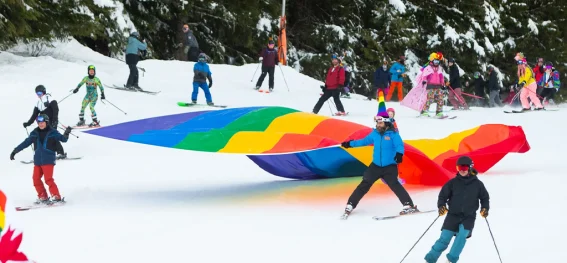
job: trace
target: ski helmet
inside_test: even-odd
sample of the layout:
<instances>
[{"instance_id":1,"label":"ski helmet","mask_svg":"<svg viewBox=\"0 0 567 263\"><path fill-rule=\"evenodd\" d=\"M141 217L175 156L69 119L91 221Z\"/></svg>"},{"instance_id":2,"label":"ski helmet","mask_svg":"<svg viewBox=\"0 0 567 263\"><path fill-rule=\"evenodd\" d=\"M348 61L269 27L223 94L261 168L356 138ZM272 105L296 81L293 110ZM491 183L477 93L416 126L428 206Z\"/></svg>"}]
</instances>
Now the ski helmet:
<instances>
[{"instance_id":1,"label":"ski helmet","mask_svg":"<svg viewBox=\"0 0 567 263\"><path fill-rule=\"evenodd\" d=\"M46 88L42 85L38 85L37 87L36 85L35 91L37 94L42 93L42 95L45 95L46 93Z\"/></svg>"},{"instance_id":2,"label":"ski helmet","mask_svg":"<svg viewBox=\"0 0 567 263\"><path fill-rule=\"evenodd\" d=\"M49 119L48 115L44 114L40 114L36 119L37 122L44 122L49 123Z\"/></svg>"},{"instance_id":3,"label":"ski helmet","mask_svg":"<svg viewBox=\"0 0 567 263\"><path fill-rule=\"evenodd\" d=\"M204 53L200 53L198 56L199 63L200 62L206 62L207 60L207 55Z\"/></svg>"},{"instance_id":4,"label":"ski helmet","mask_svg":"<svg viewBox=\"0 0 567 263\"><path fill-rule=\"evenodd\" d=\"M94 65L89 65L88 68L87 73L88 75L90 70L92 69L94 72L93 76L97 75L96 74L96 69Z\"/></svg>"},{"instance_id":5,"label":"ski helmet","mask_svg":"<svg viewBox=\"0 0 567 263\"><path fill-rule=\"evenodd\" d=\"M475 79L480 77L480 71L479 73L478 71L474 73L474 77Z\"/></svg>"},{"instance_id":6,"label":"ski helmet","mask_svg":"<svg viewBox=\"0 0 567 263\"><path fill-rule=\"evenodd\" d=\"M456 163L459 166L463 165L463 166L467 165L467 166L471 167L473 166L473 162L471 158L467 156L460 156Z\"/></svg>"}]
</instances>

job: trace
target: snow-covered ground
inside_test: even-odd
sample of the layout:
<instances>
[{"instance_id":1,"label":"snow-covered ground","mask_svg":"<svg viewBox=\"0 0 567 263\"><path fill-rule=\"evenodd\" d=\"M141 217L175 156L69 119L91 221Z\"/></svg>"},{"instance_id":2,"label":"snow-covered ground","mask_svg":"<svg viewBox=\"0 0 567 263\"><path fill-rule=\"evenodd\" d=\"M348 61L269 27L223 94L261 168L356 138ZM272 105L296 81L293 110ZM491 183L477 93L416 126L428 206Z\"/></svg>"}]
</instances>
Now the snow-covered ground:
<instances>
[{"instance_id":1,"label":"snow-covered ground","mask_svg":"<svg viewBox=\"0 0 567 263\"><path fill-rule=\"evenodd\" d=\"M0 147L6 155L0 162L0 187L9 197L8 223L25 233L21 250L40 263L167 262L398 262L435 218L435 213L378 222L371 219L373 215L397 214L401 206L393 194L378 194L383 185L374 187L347 221L339 220L347 199L360 178L311 181L289 181L266 173L243 156L184 151L108 139L75 131L79 138L71 137L64 147L70 156L85 156L81 161L59 161L55 169L55 179L69 203L63 207L23 212L13 212L13 206L27 204L36 199L31 179L32 166L18 162L32 158L32 149L21 151L13 162L8 159L9 152L27 136L21 124L28 120L36 101L34 87L42 83L56 99L65 98L87 72L87 65L94 64L102 83L123 85L128 75L128 67L122 62L98 54L74 42L59 45L49 57L20 57L7 52L0 53L0 83L3 99L0 105L0 114L3 127ZM562 204L567 199L564 155L565 111L505 115L500 109L482 109L453 113L459 116L456 120L437 120L415 119L416 112L389 102L388 107L396 107L398 124L404 139L441 138L451 133L488 123L498 123L523 126L532 149L527 154L510 154L487 173L480 176L491 194L490 224L504 262L565 262L560 254L566 233ZM193 62L148 60L138 64L147 71L140 79L140 85L147 90L162 90L157 96L106 89L107 100L125 111L127 116L108 104L97 103L96 109L103 126L137 119L184 112L189 109L177 107L176 102L190 100ZM259 74L250 81L258 64L243 66L211 65L214 82L212 90L214 102L232 107L247 106L280 105L310 112L319 97L321 83L282 66L290 90L283 81L282 71L276 69L276 91L270 95L251 90ZM499 262L487 225L479 216L472 238L468 240L459 263ZM342 101L350 115L345 119L370 126L377 107L376 102L352 99ZM69 125L76 124L85 88L60 104L60 123ZM440 220L430 229L404 262L424 262L423 258L440 234ZM437 189L427 192L411 192L415 203L423 209L435 208L438 193ZM331 115L326 104L319 114ZM204 102L202 91L198 101Z\"/></svg>"}]
</instances>

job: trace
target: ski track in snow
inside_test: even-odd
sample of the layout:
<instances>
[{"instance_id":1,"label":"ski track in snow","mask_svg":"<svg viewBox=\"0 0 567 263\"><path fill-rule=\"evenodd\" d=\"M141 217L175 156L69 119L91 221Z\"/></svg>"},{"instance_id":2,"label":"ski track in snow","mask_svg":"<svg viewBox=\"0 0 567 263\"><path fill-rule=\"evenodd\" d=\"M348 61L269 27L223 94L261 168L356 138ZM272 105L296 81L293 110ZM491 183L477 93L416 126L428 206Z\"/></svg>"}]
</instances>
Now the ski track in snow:
<instances>
[{"instance_id":1,"label":"ski track in snow","mask_svg":"<svg viewBox=\"0 0 567 263\"><path fill-rule=\"evenodd\" d=\"M316 203L307 196L296 196L295 191L306 185L315 185L322 181L306 182L285 180L266 173L243 156L213 154L170 149L108 139L75 131L79 138L71 137L64 147L70 156L85 156L82 160L57 163L54 179L69 203L63 207L15 213L10 207L29 204L36 198L31 179L32 166L19 163L32 157L31 147L17 154L16 161L9 161L8 154L27 136L21 124L28 119L36 102L34 87L41 83L59 101L86 75L88 64L95 64L101 83L122 85L128 77L128 67L122 62L97 54L73 41L56 49L58 57L19 57L3 51L0 55L0 74L4 99L0 111L4 126L0 143L6 158L1 160L0 187L8 196L7 222L25 233L21 250L38 262L76 263L127 262L312 262L399 262L435 217L435 213L378 222L371 217L395 214L402 208L393 194L377 196L370 192L346 222L338 220L353 188L349 186L337 196ZM396 108L398 125L403 139L438 138L483 124L498 123L523 126L532 149L527 154L510 154L488 172L480 176L491 196L490 224L504 262L564 262L559 254L563 248L565 231L563 210L556 208L567 198L564 153L565 111L518 114L504 114L501 109L474 108L470 111L449 113L460 117L450 121L416 119L416 112L392 102L386 106ZM107 100L129 113L125 115L108 104L97 103L96 110L102 125L106 126L138 119L185 112L192 109L177 107L176 101L190 101L193 62L145 60L137 65L146 69L145 77L140 74L140 87L162 92L155 96L105 89ZM319 96L321 82L301 74L289 67L282 67L289 86L289 93L278 68L275 73L275 93L265 94L252 90L259 73L249 82L258 64L242 66L211 65L214 81L212 92L214 103L232 106L287 106L310 113ZM479 215L472 236L461 255L460 263L499 262L487 225ZM344 107L352 114L345 119L365 125L372 125L377 106L376 102L343 99ZM71 125L77 122L81 102L85 93L84 88L60 104L60 124ZM439 236L442 220L438 220L404 262L420 262ZM414 202L424 210L435 209L438 189L425 192L411 192ZM329 106L325 105L319 114L330 116ZM358 182L360 177L336 182ZM199 102L204 103L204 95L200 91ZM90 122L88 107L85 117ZM262 89L267 89L267 78ZM445 262L444 253L439 262Z\"/></svg>"}]
</instances>

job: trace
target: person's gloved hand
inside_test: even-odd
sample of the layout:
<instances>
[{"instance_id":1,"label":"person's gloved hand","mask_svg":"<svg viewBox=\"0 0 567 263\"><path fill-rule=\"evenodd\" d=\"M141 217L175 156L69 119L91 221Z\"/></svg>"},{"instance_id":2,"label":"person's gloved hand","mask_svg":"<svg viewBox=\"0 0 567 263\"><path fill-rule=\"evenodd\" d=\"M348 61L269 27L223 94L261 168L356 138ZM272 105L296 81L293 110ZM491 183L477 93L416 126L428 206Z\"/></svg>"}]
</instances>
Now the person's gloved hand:
<instances>
[{"instance_id":1,"label":"person's gloved hand","mask_svg":"<svg viewBox=\"0 0 567 263\"><path fill-rule=\"evenodd\" d=\"M24 122L23 125L24 128L26 128L31 125L26 122Z\"/></svg>"},{"instance_id":2,"label":"person's gloved hand","mask_svg":"<svg viewBox=\"0 0 567 263\"><path fill-rule=\"evenodd\" d=\"M259 61L262 62L263 61L263 57L259 57Z\"/></svg>"},{"instance_id":3,"label":"person's gloved hand","mask_svg":"<svg viewBox=\"0 0 567 263\"><path fill-rule=\"evenodd\" d=\"M439 216L441 216L445 215L448 211L447 207L445 206L447 205L442 205L444 206L440 206L438 209Z\"/></svg>"},{"instance_id":4,"label":"person's gloved hand","mask_svg":"<svg viewBox=\"0 0 567 263\"><path fill-rule=\"evenodd\" d=\"M481 216L484 218L486 218L489 214L488 209L484 208L482 208L480 212Z\"/></svg>"},{"instance_id":5,"label":"person's gloved hand","mask_svg":"<svg viewBox=\"0 0 567 263\"><path fill-rule=\"evenodd\" d=\"M73 93L77 93L79 90L79 88L77 88L73 90Z\"/></svg>"},{"instance_id":6,"label":"person's gloved hand","mask_svg":"<svg viewBox=\"0 0 567 263\"><path fill-rule=\"evenodd\" d=\"M105 95L103 91L101 94L101 100L105 100Z\"/></svg>"},{"instance_id":7,"label":"person's gloved hand","mask_svg":"<svg viewBox=\"0 0 567 263\"><path fill-rule=\"evenodd\" d=\"M71 132L72 128L71 127L67 127L63 135L63 136L68 137Z\"/></svg>"},{"instance_id":8,"label":"person's gloved hand","mask_svg":"<svg viewBox=\"0 0 567 263\"><path fill-rule=\"evenodd\" d=\"M15 150L14 152L13 150L10 155L10 160L15 160L15 158L14 158L16 154Z\"/></svg>"},{"instance_id":9,"label":"person's gloved hand","mask_svg":"<svg viewBox=\"0 0 567 263\"><path fill-rule=\"evenodd\" d=\"M422 81L422 85L426 85L428 83L426 81Z\"/></svg>"},{"instance_id":10,"label":"person's gloved hand","mask_svg":"<svg viewBox=\"0 0 567 263\"><path fill-rule=\"evenodd\" d=\"M395 162L396 160L396 163L400 164L398 163L402 163L403 159L403 154L402 154L398 152L397 152L394 158Z\"/></svg>"},{"instance_id":11,"label":"person's gloved hand","mask_svg":"<svg viewBox=\"0 0 567 263\"><path fill-rule=\"evenodd\" d=\"M350 144L351 141L344 141L346 142L342 142L341 145L342 147L347 148L351 148L352 146Z\"/></svg>"},{"instance_id":12,"label":"person's gloved hand","mask_svg":"<svg viewBox=\"0 0 567 263\"><path fill-rule=\"evenodd\" d=\"M212 88L213 84L212 80L211 82L210 80L208 87L209 85L209 89Z\"/></svg>"}]
</instances>

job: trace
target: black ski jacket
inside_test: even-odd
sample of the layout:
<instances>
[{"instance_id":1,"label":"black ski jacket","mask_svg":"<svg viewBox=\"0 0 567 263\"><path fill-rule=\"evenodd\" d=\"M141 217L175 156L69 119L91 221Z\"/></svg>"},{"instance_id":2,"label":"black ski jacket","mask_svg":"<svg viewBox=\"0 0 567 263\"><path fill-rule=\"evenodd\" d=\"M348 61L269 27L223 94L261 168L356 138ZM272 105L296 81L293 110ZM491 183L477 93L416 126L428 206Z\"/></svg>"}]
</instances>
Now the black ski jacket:
<instances>
[{"instance_id":1,"label":"black ski jacket","mask_svg":"<svg viewBox=\"0 0 567 263\"><path fill-rule=\"evenodd\" d=\"M471 175L464 177L457 173L456 177L448 181L442 188L439 194L437 206L440 207L448 204L448 213L443 224L442 229L458 232L459 224L463 224L464 228L471 231L468 237L471 236L480 202L481 209L484 208L489 209L489 194L484 185L478 178L476 170L471 169Z\"/></svg>"}]
</instances>

